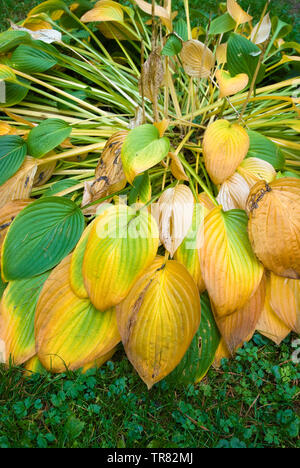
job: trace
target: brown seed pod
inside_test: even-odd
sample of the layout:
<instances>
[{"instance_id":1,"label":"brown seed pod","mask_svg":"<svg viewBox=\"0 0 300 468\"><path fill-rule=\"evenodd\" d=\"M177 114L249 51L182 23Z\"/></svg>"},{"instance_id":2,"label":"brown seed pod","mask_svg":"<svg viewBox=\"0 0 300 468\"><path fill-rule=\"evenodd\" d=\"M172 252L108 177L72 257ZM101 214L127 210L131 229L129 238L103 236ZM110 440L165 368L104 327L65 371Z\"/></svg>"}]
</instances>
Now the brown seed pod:
<instances>
[{"instance_id":1,"label":"brown seed pod","mask_svg":"<svg viewBox=\"0 0 300 468\"><path fill-rule=\"evenodd\" d=\"M254 252L266 268L278 275L294 279L300 279L300 180L296 178L282 178L274 181L269 184L264 181L258 182L251 190L247 202L247 209L249 216L248 230L250 239Z\"/></svg>"}]
</instances>

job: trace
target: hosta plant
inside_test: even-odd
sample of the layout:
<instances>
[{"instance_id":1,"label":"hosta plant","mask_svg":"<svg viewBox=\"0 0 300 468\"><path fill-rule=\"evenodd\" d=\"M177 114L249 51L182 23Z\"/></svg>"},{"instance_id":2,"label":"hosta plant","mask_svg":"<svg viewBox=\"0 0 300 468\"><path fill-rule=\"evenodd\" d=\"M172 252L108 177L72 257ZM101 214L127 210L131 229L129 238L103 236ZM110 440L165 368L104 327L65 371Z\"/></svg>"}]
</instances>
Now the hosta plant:
<instances>
[{"instance_id":1,"label":"hosta plant","mask_svg":"<svg viewBox=\"0 0 300 468\"><path fill-rule=\"evenodd\" d=\"M199 26L195 12L190 13L188 0L184 1L184 15L172 10L172 0L157 3L139 0L129 2L80 0L67 4L60 0L48 0L31 10L26 19L0 34L0 101L0 246L1 252L0 317L1 361L25 366L27 372L56 372L102 366L122 345L126 355L149 389L162 378L177 385L201 381L212 364L218 366L222 357L232 356L257 330L278 344L291 332L300 333L300 207L299 82L299 44L287 40L291 27L270 14L267 3L259 18L254 18L234 0L219 4L219 16L210 17L204 26Z\"/></svg>"}]
</instances>

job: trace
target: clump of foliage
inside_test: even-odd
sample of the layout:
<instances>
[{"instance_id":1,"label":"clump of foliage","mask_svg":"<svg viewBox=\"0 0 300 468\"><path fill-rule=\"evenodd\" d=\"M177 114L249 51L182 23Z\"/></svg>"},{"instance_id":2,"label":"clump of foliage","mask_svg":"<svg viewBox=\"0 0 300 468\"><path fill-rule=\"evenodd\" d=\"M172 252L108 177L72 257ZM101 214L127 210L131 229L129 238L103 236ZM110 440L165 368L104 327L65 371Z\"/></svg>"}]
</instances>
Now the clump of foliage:
<instances>
[{"instance_id":1,"label":"clump of foliage","mask_svg":"<svg viewBox=\"0 0 300 468\"><path fill-rule=\"evenodd\" d=\"M222 14L209 20L205 26L192 28L188 0L184 1L186 18L176 19L170 0L162 5L135 0L130 7L111 0L79 1L69 6L60 0L49 0L34 8L23 22L0 34L0 76L6 92L1 104L0 170L1 288L0 333L3 361L25 366L27 372L55 372L99 367L112 357L121 341L130 361L149 389L159 381L187 385L202 380L213 363L218 367L222 358L231 356L258 331L278 344L292 332L300 333L300 240L299 119L299 78L295 73L299 50L299 43L284 41L291 28L277 17L270 19L267 2L257 23L235 0L228 0Z\"/></svg>"}]
</instances>

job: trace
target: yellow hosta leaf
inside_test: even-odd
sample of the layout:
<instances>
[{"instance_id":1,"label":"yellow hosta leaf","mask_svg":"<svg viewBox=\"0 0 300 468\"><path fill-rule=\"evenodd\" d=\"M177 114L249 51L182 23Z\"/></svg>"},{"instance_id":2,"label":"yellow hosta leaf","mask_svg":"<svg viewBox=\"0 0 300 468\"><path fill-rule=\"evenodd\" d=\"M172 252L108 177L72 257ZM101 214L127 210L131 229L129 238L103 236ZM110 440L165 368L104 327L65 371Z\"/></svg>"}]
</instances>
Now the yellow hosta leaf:
<instances>
[{"instance_id":1,"label":"yellow hosta leaf","mask_svg":"<svg viewBox=\"0 0 300 468\"><path fill-rule=\"evenodd\" d=\"M1 257L1 249L4 242L5 237L10 226L13 221L19 212L34 200L26 199L21 200L17 200L8 202L4 206L0 208L0 259Z\"/></svg>"},{"instance_id":2,"label":"yellow hosta leaf","mask_svg":"<svg viewBox=\"0 0 300 468\"><path fill-rule=\"evenodd\" d=\"M193 39L183 43L183 47L181 53L181 58L185 72L192 77L204 78L208 78L215 63L215 59L213 54L209 48L204 44L197 40Z\"/></svg>"},{"instance_id":3,"label":"yellow hosta leaf","mask_svg":"<svg viewBox=\"0 0 300 468\"><path fill-rule=\"evenodd\" d=\"M16 128L12 126L5 122L1 122L0 120L0 135L10 135L17 134L17 132Z\"/></svg>"},{"instance_id":4,"label":"yellow hosta leaf","mask_svg":"<svg viewBox=\"0 0 300 468\"><path fill-rule=\"evenodd\" d=\"M203 192L198 195L198 199L199 203L203 206L209 211L210 211L215 208L215 205L209 197L206 192Z\"/></svg>"},{"instance_id":5,"label":"yellow hosta leaf","mask_svg":"<svg viewBox=\"0 0 300 468\"><path fill-rule=\"evenodd\" d=\"M107 353L99 358L85 365L82 369L82 373L85 373L90 369L96 368L97 369L99 368L109 360L111 359L111 358L115 353L117 349L117 347L115 347Z\"/></svg>"},{"instance_id":6,"label":"yellow hosta leaf","mask_svg":"<svg viewBox=\"0 0 300 468\"><path fill-rule=\"evenodd\" d=\"M202 247L200 249L200 261L203 278L211 300L215 310L216 317L220 318L233 313L244 307L258 287L261 281L263 273L263 267L256 258L251 248L247 232L247 225L248 219L246 213L240 210L234 210L223 212L220 207L216 207L204 218L204 239Z\"/></svg>"},{"instance_id":7,"label":"yellow hosta leaf","mask_svg":"<svg viewBox=\"0 0 300 468\"><path fill-rule=\"evenodd\" d=\"M35 159L30 157L26 157L25 161L18 171L0 187L0 208L10 201L15 200L19 200L29 198L32 188L34 179L37 169L37 163Z\"/></svg>"},{"instance_id":8,"label":"yellow hosta leaf","mask_svg":"<svg viewBox=\"0 0 300 468\"><path fill-rule=\"evenodd\" d=\"M200 293L204 292L206 288L202 277L198 252L200 246L199 244L203 242L203 225L204 217L211 211L201 204L197 203L194 208L192 224L185 238L175 253L175 259L184 265L192 276L198 287Z\"/></svg>"},{"instance_id":9,"label":"yellow hosta leaf","mask_svg":"<svg viewBox=\"0 0 300 468\"><path fill-rule=\"evenodd\" d=\"M223 43L219 45L218 45L216 49L216 56L217 62L219 65L223 64L227 62L227 43Z\"/></svg>"},{"instance_id":10,"label":"yellow hosta leaf","mask_svg":"<svg viewBox=\"0 0 300 468\"><path fill-rule=\"evenodd\" d=\"M276 315L291 329L300 335L300 281L292 279L280 277L271 272L270 277L270 304Z\"/></svg>"},{"instance_id":11,"label":"yellow hosta leaf","mask_svg":"<svg viewBox=\"0 0 300 468\"><path fill-rule=\"evenodd\" d=\"M40 164L37 169L37 171L34 178L33 185L34 186L36 187L44 185L51 177L56 167L56 161L51 161L49 162L44 164Z\"/></svg>"},{"instance_id":12,"label":"yellow hosta leaf","mask_svg":"<svg viewBox=\"0 0 300 468\"><path fill-rule=\"evenodd\" d=\"M117 308L117 322L127 356L149 389L157 382L161 380L175 368L184 356L199 326L201 312L199 292L193 279L184 266L173 260L165 261L164 257L157 257L135 284L126 298Z\"/></svg>"},{"instance_id":13,"label":"yellow hosta leaf","mask_svg":"<svg viewBox=\"0 0 300 468\"><path fill-rule=\"evenodd\" d=\"M160 138L162 138L167 130L169 126L170 122L171 121L167 119L163 119L163 120L158 122L154 122L154 126L158 129Z\"/></svg>"},{"instance_id":14,"label":"yellow hosta leaf","mask_svg":"<svg viewBox=\"0 0 300 468\"><path fill-rule=\"evenodd\" d=\"M45 283L39 298L36 310L35 326L36 346L38 356L43 366L51 372L63 372L67 367L72 370L77 369L103 356L112 350L120 340L116 320L116 313L114 308L109 309L104 312L100 312L94 308L89 299L80 299L73 292L69 283L69 275L71 256L68 256L54 269Z\"/></svg>"},{"instance_id":15,"label":"yellow hosta leaf","mask_svg":"<svg viewBox=\"0 0 300 468\"><path fill-rule=\"evenodd\" d=\"M97 217L89 236L83 263L83 274L85 286L91 301L98 310L105 310L120 303L127 295L132 286L143 271L154 260L158 246L158 231L156 222L146 209L138 213L124 204L107 208Z\"/></svg>"},{"instance_id":16,"label":"yellow hosta leaf","mask_svg":"<svg viewBox=\"0 0 300 468\"><path fill-rule=\"evenodd\" d=\"M38 356L36 355L35 355L27 361L24 365L25 371L25 377L30 378L34 373L42 374L47 372L39 360Z\"/></svg>"},{"instance_id":17,"label":"yellow hosta leaf","mask_svg":"<svg viewBox=\"0 0 300 468\"><path fill-rule=\"evenodd\" d=\"M196 39L196 40L198 39L200 35L204 35L205 37L206 33L205 29L200 26L196 26L198 27L194 27L191 32L192 34L192 39Z\"/></svg>"},{"instance_id":18,"label":"yellow hosta leaf","mask_svg":"<svg viewBox=\"0 0 300 468\"><path fill-rule=\"evenodd\" d=\"M217 198L218 203L222 206L224 211L227 211L233 209L245 209L247 200L250 190L248 185L245 179L239 174L236 172L230 177L221 185Z\"/></svg>"},{"instance_id":19,"label":"yellow hosta leaf","mask_svg":"<svg viewBox=\"0 0 300 468\"><path fill-rule=\"evenodd\" d=\"M169 153L168 157L169 156L171 160L170 168L173 176L178 180L180 180L184 181L184 180L188 181L189 179L180 160L180 159L177 154L173 153Z\"/></svg>"},{"instance_id":20,"label":"yellow hosta leaf","mask_svg":"<svg viewBox=\"0 0 300 468\"><path fill-rule=\"evenodd\" d=\"M158 203L159 207L159 220L160 240L172 257L178 248L187 234L191 226L192 222L194 206L194 198L190 188L182 184L175 187L167 189L161 196Z\"/></svg>"},{"instance_id":21,"label":"yellow hosta leaf","mask_svg":"<svg viewBox=\"0 0 300 468\"><path fill-rule=\"evenodd\" d=\"M255 27L253 29L251 33L251 41L255 43L255 44L259 44L264 42L269 38L271 31L271 21L268 12L264 17L261 23L257 23Z\"/></svg>"},{"instance_id":22,"label":"yellow hosta leaf","mask_svg":"<svg viewBox=\"0 0 300 468\"><path fill-rule=\"evenodd\" d=\"M252 16L251 16L243 10L235 0L227 0L227 10L230 15L235 21L238 25L241 24L248 22L252 20Z\"/></svg>"},{"instance_id":23,"label":"yellow hosta leaf","mask_svg":"<svg viewBox=\"0 0 300 468\"><path fill-rule=\"evenodd\" d=\"M253 185L254 185L260 180L264 180L269 183L276 178L276 172L273 166L268 162L258 158L253 157L249 157L244 159L237 169L237 172L245 179L251 189Z\"/></svg>"},{"instance_id":24,"label":"yellow hosta leaf","mask_svg":"<svg viewBox=\"0 0 300 468\"><path fill-rule=\"evenodd\" d=\"M122 7L117 2L110 0L101 0L96 3L95 7L91 10L87 12L81 17L81 21L85 23L89 22L106 21L113 21L124 22L124 13Z\"/></svg>"},{"instance_id":25,"label":"yellow hosta leaf","mask_svg":"<svg viewBox=\"0 0 300 468\"><path fill-rule=\"evenodd\" d=\"M172 29L172 17L169 13L167 9L155 4L154 14L160 18L162 22L167 28L170 32ZM135 0L135 2L141 9L141 10L150 15L152 15L152 2L150 3L146 1L142 0Z\"/></svg>"},{"instance_id":26,"label":"yellow hosta leaf","mask_svg":"<svg viewBox=\"0 0 300 468\"><path fill-rule=\"evenodd\" d=\"M216 74L216 78L219 86L220 94L220 98L233 95L243 90L247 86L249 79L248 75L244 73L239 74L233 77L232 77L228 71L222 70L217 70Z\"/></svg>"},{"instance_id":27,"label":"yellow hosta leaf","mask_svg":"<svg viewBox=\"0 0 300 468\"><path fill-rule=\"evenodd\" d=\"M264 181L258 182L254 186L250 192L247 203L247 210L249 214L249 221L248 230L250 239L254 252L267 269L280 276L284 276L293 279L300 279L300 179L294 178L280 178L268 184Z\"/></svg>"},{"instance_id":28,"label":"yellow hosta leaf","mask_svg":"<svg viewBox=\"0 0 300 468\"><path fill-rule=\"evenodd\" d=\"M229 351L232 355L244 342L249 340L253 336L265 302L265 297L266 281L264 276L256 291L244 306L234 313L220 317L216 313L216 321L219 329Z\"/></svg>"},{"instance_id":29,"label":"yellow hosta leaf","mask_svg":"<svg viewBox=\"0 0 300 468\"><path fill-rule=\"evenodd\" d=\"M260 333L273 341L278 345L284 340L291 330L275 313L272 308L270 304L270 283L268 279L266 286L266 294L264 306L259 320L255 329Z\"/></svg>"},{"instance_id":30,"label":"yellow hosta leaf","mask_svg":"<svg viewBox=\"0 0 300 468\"><path fill-rule=\"evenodd\" d=\"M249 137L245 129L236 123L231 124L229 121L222 119L216 121L208 126L204 134L203 147L204 160L207 171L215 184L220 184L230 177L232 175L243 160L247 153L250 145Z\"/></svg>"},{"instance_id":31,"label":"yellow hosta leaf","mask_svg":"<svg viewBox=\"0 0 300 468\"><path fill-rule=\"evenodd\" d=\"M41 30L52 29L52 28L51 24L45 21L40 20L37 18L29 18L23 23L23 27L24 27L32 31L37 31Z\"/></svg>"},{"instance_id":32,"label":"yellow hosta leaf","mask_svg":"<svg viewBox=\"0 0 300 468\"><path fill-rule=\"evenodd\" d=\"M227 359L231 358L231 354L223 338L221 338L221 340L216 352L213 364L213 367L217 369L221 366L221 363L222 359Z\"/></svg>"}]
</instances>

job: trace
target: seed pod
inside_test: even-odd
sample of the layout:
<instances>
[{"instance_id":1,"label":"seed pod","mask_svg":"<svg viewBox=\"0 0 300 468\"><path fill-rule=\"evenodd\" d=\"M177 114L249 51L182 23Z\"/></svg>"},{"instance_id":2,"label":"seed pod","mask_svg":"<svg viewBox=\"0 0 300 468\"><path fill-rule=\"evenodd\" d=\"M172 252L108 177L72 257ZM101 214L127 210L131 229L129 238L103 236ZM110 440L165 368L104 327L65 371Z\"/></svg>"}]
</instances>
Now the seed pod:
<instances>
[{"instance_id":1,"label":"seed pod","mask_svg":"<svg viewBox=\"0 0 300 468\"><path fill-rule=\"evenodd\" d=\"M300 212L299 208L300 200L300 180L296 178L282 178L274 181L269 184L264 181L259 182L251 189L247 202L247 210L249 214L249 221L248 228L249 236L254 252L264 265L275 274L293 279L300 279Z\"/></svg>"}]
</instances>

